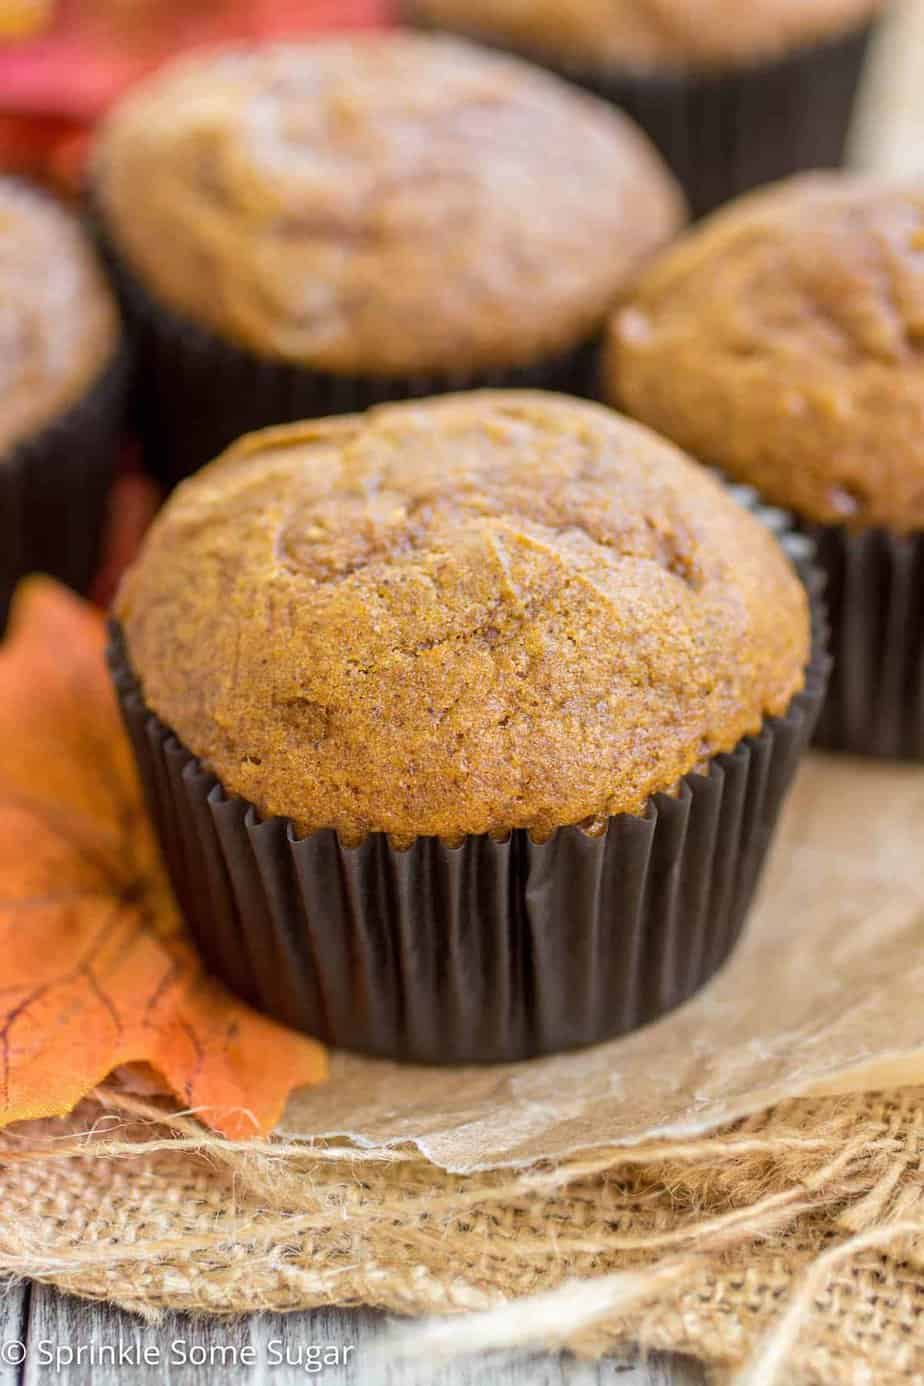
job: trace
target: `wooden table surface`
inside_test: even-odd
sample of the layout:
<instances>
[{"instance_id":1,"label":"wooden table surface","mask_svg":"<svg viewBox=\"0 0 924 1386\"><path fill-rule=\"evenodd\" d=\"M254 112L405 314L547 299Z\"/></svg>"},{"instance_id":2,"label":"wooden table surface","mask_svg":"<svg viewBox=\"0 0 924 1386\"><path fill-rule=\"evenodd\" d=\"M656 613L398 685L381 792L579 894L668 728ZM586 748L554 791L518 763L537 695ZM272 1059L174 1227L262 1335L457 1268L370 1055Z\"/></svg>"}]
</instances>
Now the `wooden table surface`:
<instances>
[{"instance_id":1,"label":"wooden table surface","mask_svg":"<svg viewBox=\"0 0 924 1386\"><path fill-rule=\"evenodd\" d=\"M172 1314L156 1329L118 1310L65 1297L41 1285L10 1285L0 1296L0 1386L140 1386L164 1386L178 1382L193 1386L290 1386L316 1380L343 1386L702 1386L706 1378L696 1365L677 1359L655 1358L644 1364L617 1360L589 1364L566 1356L495 1355L445 1364L385 1361L382 1345L391 1323L383 1315L327 1309L284 1316L257 1315L238 1323L196 1320ZM306 1372L308 1346L337 1347L346 1365L330 1365L315 1373ZM121 1347L129 1356L121 1365L111 1360ZM90 1348L97 1360L87 1361Z\"/></svg>"}]
</instances>

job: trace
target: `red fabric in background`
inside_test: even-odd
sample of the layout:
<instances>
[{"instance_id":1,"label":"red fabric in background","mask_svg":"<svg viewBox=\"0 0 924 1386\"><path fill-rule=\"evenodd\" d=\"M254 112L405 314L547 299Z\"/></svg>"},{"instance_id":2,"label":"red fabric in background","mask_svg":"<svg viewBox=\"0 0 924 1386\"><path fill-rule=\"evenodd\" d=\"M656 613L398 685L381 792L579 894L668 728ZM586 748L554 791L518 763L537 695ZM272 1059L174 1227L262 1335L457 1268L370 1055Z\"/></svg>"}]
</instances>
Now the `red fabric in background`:
<instances>
[{"instance_id":1,"label":"red fabric in background","mask_svg":"<svg viewBox=\"0 0 924 1386\"><path fill-rule=\"evenodd\" d=\"M0 43L0 113L33 114L86 122L97 117L132 83L183 49L232 40L274 37L315 30L363 27L385 23L390 10L389 0L56 0L50 27L30 40Z\"/></svg>"},{"instance_id":2,"label":"red fabric in background","mask_svg":"<svg viewBox=\"0 0 924 1386\"><path fill-rule=\"evenodd\" d=\"M30 174L69 192L78 182L91 126L132 84L183 51L229 41L288 36L326 30L379 26L389 21L394 0L56 0L49 24L32 39L0 42L0 171Z\"/></svg>"}]
</instances>

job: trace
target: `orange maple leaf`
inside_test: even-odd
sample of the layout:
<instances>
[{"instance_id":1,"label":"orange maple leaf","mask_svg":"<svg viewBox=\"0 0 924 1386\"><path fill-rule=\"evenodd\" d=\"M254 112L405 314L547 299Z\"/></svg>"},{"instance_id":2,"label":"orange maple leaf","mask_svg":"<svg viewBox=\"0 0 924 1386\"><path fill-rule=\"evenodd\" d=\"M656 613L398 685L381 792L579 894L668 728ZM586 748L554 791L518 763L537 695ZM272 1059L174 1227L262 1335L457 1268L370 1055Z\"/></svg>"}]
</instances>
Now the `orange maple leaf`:
<instances>
[{"instance_id":1,"label":"orange maple leaf","mask_svg":"<svg viewBox=\"0 0 924 1386\"><path fill-rule=\"evenodd\" d=\"M65 1113L117 1066L134 1062L148 1063L209 1126L237 1139L268 1130L278 1119L291 1088L326 1077L326 1057L320 1045L257 1014L206 975L186 935L160 859L104 663L105 622L98 611L48 578L29 578L14 597L9 636L0 652L0 1123Z\"/></svg>"}]
</instances>

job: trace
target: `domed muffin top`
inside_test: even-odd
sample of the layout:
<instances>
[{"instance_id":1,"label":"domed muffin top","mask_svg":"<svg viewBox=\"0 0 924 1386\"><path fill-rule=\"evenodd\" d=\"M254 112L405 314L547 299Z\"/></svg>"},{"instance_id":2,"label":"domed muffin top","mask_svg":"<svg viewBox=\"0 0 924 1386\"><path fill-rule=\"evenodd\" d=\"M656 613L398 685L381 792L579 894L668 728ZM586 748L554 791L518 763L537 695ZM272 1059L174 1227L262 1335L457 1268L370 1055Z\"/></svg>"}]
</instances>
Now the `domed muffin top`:
<instances>
[{"instance_id":1,"label":"domed muffin top","mask_svg":"<svg viewBox=\"0 0 924 1386\"><path fill-rule=\"evenodd\" d=\"M455 40L401 34L379 34L221 52L180 62L144 85L117 110L102 135L94 161L95 192L108 228L129 265L166 306L263 355L337 373L388 375L465 371L515 365L570 348L597 329L631 270L677 229L684 217L682 197L658 155L628 118L535 68Z\"/></svg>"},{"instance_id":2,"label":"domed muffin top","mask_svg":"<svg viewBox=\"0 0 924 1386\"><path fill-rule=\"evenodd\" d=\"M114 353L119 333L117 311L77 219L47 196L14 179L0 177L0 456L77 402Z\"/></svg>"},{"instance_id":3,"label":"domed muffin top","mask_svg":"<svg viewBox=\"0 0 924 1386\"><path fill-rule=\"evenodd\" d=\"M769 498L821 523L906 529L924 528L924 186L887 183L855 175L819 174L799 177L752 195L710 219L650 268L613 324L607 369L610 397L699 457L758 487Z\"/></svg>"},{"instance_id":4,"label":"domed muffin top","mask_svg":"<svg viewBox=\"0 0 924 1386\"><path fill-rule=\"evenodd\" d=\"M711 68L757 62L838 34L862 23L882 7L884 0L695 0L538 0L408 0L412 16L464 33L506 43L549 60L559 67L574 65L596 71L603 69Z\"/></svg>"},{"instance_id":5,"label":"domed muffin top","mask_svg":"<svg viewBox=\"0 0 924 1386\"><path fill-rule=\"evenodd\" d=\"M774 538L711 477L662 440L601 406L537 392L479 392L269 430L248 437L173 493L117 597L116 611L146 702L233 792L307 830L334 826L351 841L371 830L446 837L524 827L537 834L642 808L648 798L785 709L802 683L811 641L805 591Z\"/></svg>"}]
</instances>

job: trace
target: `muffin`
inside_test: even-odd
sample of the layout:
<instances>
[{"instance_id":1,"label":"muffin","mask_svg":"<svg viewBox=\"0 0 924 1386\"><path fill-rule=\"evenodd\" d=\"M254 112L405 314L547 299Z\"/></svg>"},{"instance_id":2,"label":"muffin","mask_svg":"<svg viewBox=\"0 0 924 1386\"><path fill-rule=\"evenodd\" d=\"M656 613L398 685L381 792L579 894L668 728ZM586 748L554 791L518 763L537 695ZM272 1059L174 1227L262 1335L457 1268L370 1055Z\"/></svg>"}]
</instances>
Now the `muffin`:
<instances>
[{"instance_id":1,"label":"muffin","mask_svg":"<svg viewBox=\"0 0 924 1386\"><path fill-rule=\"evenodd\" d=\"M883 6L882 0L681 0L406 0L406 17L421 26L451 29L530 56L616 103L645 127L682 183L697 216L753 187L805 169L842 164L850 117L873 23Z\"/></svg>"},{"instance_id":2,"label":"muffin","mask_svg":"<svg viewBox=\"0 0 924 1386\"><path fill-rule=\"evenodd\" d=\"M821 566L826 570L836 666L819 734L825 746L919 760L924 754L924 547L924 364L924 186L829 173L800 177L753 195L714 217L652 266L612 325L606 374L610 397L701 459L754 486L769 501L792 510L818 543Z\"/></svg>"},{"instance_id":3,"label":"muffin","mask_svg":"<svg viewBox=\"0 0 924 1386\"><path fill-rule=\"evenodd\" d=\"M0 178L0 631L5 627L10 597L18 579L34 569L50 573L80 590L87 586L95 569L119 423L124 373L117 308L76 218L46 195L10 178Z\"/></svg>"},{"instance_id":4,"label":"muffin","mask_svg":"<svg viewBox=\"0 0 924 1386\"><path fill-rule=\"evenodd\" d=\"M664 442L600 406L542 392L475 392L265 431L245 439L173 494L119 592L112 659L122 704L179 898L210 965L249 1000L338 1046L430 1062L516 1059L603 1039L657 1016L689 995L724 961L740 929L775 817L818 704L822 660L804 589L777 540L706 474Z\"/></svg>"},{"instance_id":5,"label":"muffin","mask_svg":"<svg viewBox=\"0 0 924 1386\"><path fill-rule=\"evenodd\" d=\"M349 412L386 399L438 393L471 381L584 387L607 309L642 260L676 231L685 216L680 192L646 139L627 119L537 69L450 39L377 34L222 52L185 61L153 79L118 110L102 134L93 165L93 198L144 353L150 435L171 479L188 474L245 431L303 417Z\"/></svg>"}]
</instances>

